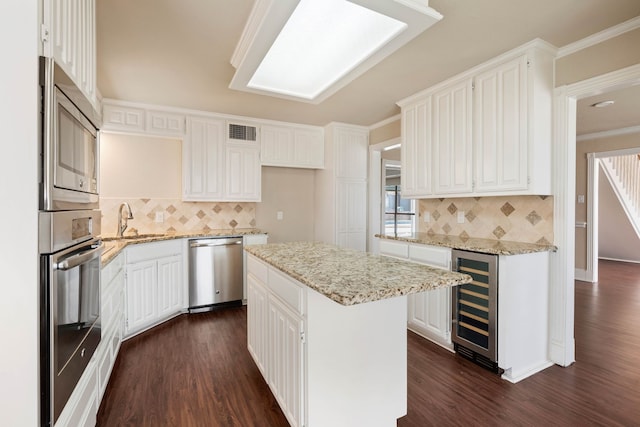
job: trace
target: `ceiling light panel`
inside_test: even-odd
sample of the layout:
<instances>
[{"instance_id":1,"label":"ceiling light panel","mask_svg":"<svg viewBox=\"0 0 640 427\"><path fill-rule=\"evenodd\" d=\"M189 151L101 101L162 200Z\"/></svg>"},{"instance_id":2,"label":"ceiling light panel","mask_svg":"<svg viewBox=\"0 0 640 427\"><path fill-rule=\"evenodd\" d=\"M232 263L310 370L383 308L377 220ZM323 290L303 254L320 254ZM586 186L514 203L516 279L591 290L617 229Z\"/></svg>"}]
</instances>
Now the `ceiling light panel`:
<instances>
[{"instance_id":1,"label":"ceiling light panel","mask_svg":"<svg viewBox=\"0 0 640 427\"><path fill-rule=\"evenodd\" d=\"M229 88L306 102L320 103L442 18L440 14L428 7L427 0L257 0L231 60L236 71Z\"/></svg>"},{"instance_id":2,"label":"ceiling light panel","mask_svg":"<svg viewBox=\"0 0 640 427\"><path fill-rule=\"evenodd\" d=\"M407 24L346 0L301 0L254 74L248 84L249 87L308 99L313 99L342 77L407 28Z\"/></svg>"}]
</instances>

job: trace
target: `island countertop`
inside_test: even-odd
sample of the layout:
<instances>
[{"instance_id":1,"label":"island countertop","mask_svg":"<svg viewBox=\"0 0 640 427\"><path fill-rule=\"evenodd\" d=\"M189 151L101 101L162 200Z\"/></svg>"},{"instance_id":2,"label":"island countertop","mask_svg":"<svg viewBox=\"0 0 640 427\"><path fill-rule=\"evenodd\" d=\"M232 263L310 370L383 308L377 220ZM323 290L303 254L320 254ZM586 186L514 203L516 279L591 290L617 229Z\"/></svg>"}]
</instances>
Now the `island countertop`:
<instances>
[{"instance_id":1,"label":"island countertop","mask_svg":"<svg viewBox=\"0 0 640 427\"><path fill-rule=\"evenodd\" d=\"M422 265L354 250L341 248L328 244L313 242L293 242L291 243L276 243L261 245L250 245L243 248L248 252L337 303L347 306L432 290L443 287L459 285L471 282L472 278L468 275Z\"/></svg>"}]
</instances>

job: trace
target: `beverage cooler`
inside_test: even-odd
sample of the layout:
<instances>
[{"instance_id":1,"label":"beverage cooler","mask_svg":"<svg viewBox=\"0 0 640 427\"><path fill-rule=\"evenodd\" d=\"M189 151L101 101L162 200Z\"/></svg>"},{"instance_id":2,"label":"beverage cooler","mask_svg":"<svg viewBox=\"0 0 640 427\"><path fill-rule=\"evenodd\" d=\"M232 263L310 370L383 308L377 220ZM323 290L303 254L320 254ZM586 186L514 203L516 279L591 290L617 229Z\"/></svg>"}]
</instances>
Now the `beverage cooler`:
<instances>
[{"instance_id":1,"label":"beverage cooler","mask_svg":"<svg viewBox=\"0 0 640 427\"><path fill-rule=\"evenodd\" d=\"M472 283L452 287L452 339L456 353L470 359L476 363L495 372L499 372L497 360L497 298L498 256L466 251L452 250L452 270L470 275L473 279Z\"/></svg>"}]
</instances>

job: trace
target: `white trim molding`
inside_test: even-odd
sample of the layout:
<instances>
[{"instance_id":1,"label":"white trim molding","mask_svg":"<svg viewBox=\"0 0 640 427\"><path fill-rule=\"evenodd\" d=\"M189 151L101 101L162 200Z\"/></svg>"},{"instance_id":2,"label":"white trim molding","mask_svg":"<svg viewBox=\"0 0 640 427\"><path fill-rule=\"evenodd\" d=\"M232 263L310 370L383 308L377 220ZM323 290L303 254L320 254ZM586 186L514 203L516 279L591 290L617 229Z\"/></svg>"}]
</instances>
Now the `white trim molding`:
<instances>
[{"instance_id":1,"label":"white trim molding","mask_svg":"<svg viewBox=\"0 0 640 427\"><path fill-rule=\"evenodd\" d=\"M399 120L401 120L401 114L398 114L393 116L373 124L369 126L369 131L374 130L381 127Z\"/></svg>"},{"instance_id":2,"label":"white trim molding","mask_svg":"<svg viewBox=\"0 0 640 427\"><path fill-rule=\"evenodd\" d=\"M627 32L640 28L640 15L624 22L599 32L586 37L582 39L559 48L557 58L563 57L598 44L621 35Z\"/></svg>"},{"instance_id":3,"label":"white trim molding","mask_svg":"<svg viewBox=\"0 0 640 427\"><path fill-rule=\"evenodd\" d=\"M606 138L629 134L640 133L640 126L630 126L632 127L621 128L612 130L597 132L592 133L580 135L575 139L579 142L597 139L601 139Z\"/></svg>"},{"instance_id":4,"label":"white trim molding","mask_svg":"<svg viewBox=\"0 0 640 427\"><path fill-rule=\"evenodd\" d=\"M574 293L576 273L575 268L575 185L576 161L575 157L576 143L576 101L583 98L632 86L640 81L640 63L632 66L572 84L556 88L554 92L554 112L553 157L554 231L555 241L558 251L550 254L550 329L549 356L551 360L560 365L567 366L575 361L574 318Z\"/></svg>"}]
</instances>

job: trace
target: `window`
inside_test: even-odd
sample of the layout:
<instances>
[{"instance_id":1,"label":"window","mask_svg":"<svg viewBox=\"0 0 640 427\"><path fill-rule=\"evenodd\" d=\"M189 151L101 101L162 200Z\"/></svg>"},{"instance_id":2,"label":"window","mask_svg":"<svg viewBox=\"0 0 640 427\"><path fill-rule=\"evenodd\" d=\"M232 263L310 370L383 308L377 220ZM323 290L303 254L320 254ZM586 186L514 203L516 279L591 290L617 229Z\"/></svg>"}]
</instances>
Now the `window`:
<instances>
[{"instance_id":1,"label":"window","mask_svg":"<svg viewBox=\"0 0 640 427\"><path fill-rule=\"evenodd\" d=\"M387 185L385 188L385 206L384 229L384 234L409 235L415 231L415 201L410 199L405 199L401 198L400 185Z\"/></svg>"}]
</instances>

